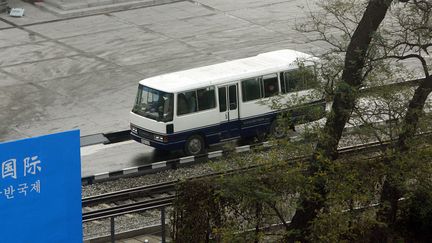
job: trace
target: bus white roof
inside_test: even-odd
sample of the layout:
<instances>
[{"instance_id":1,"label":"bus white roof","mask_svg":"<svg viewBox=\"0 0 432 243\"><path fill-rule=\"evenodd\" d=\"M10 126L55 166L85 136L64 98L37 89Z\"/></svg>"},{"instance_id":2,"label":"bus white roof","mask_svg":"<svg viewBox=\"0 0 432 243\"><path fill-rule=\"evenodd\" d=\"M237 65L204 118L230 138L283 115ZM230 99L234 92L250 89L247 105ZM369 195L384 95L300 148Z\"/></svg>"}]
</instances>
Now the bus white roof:
<instances>
[{"instance_id":1,"label":"bus white roof","mask_svg":"<svg viewBox=\"0 0 432 243\"><path fill-rule=\"evenodd\" d=\"M302 60L312 60L313 56L300 52L286 49L264 53L252 57L240 59L212 65L195 68L187 70L170 73L149 78L140 81L140 84L165 92L174 93L181 91L185 91L207 86L223 84L233 80L239 80L251 77L260 76L266 74L283 70L288 70L293 68L297 59Z\"/></svg>"}]
</instances>

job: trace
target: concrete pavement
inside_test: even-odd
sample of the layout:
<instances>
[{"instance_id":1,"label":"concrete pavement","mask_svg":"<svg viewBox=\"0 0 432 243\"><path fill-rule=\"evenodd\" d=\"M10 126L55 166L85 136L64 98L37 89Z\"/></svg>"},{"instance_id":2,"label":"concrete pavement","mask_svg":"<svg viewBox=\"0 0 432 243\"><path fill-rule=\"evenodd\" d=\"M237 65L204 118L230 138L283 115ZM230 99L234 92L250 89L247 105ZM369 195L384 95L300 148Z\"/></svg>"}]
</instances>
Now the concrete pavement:
<instances>
[{"instance_id":1,"label":"concrete pavement","mask_svg":"<svg viewBox=\"0 0 432 243\"><path fill-rule=\"evenodd\" d=\"M181 0L72 0L44 0L33 3L37 6L43 9L62 17L72 17L103 13L126 10L130 9L139 8L164 4L176 2Z\"/></svg>"},{"instance_id":2,"label":"concrete pavement","mask_svg":"<svg viewBox=\"0 0 432 243\"><path fill-rule=\"evenodd\" d=\"M129 125L128 115L135 97L138 81L146 77L253 55L262 52L286 48L312 53L321 51L327 46L322 43L306 43L306 36L293 30L294 25L305 18L304 9L313 9L312 0L210 0L182 1L159 5L123 10L107 10L101 13L86 12L91 6L60 11L75 11L83 14L66 14L18 0L8 0L9 6L25 8L25 17L13 18L4 13L0 14L0 142L72 129L80 129L82 135L111 132L128 129ZM93 150L82 156L91 156L83 170L85 174L97 166L110 170L113 165L128 166L146 163L148 152L136 143L110 148L110 152ZM65 4L80 1L68 0ZM106 157L112 158L107 162Z\"/></svg>"},{"instance_id":3,"label":"concrete pavement","mask_svg":"<svg viewBox=\"0 0 432 243\"><path fill-rule=\"evenodd\" d=\"M109 132L128 129L129 124L128 115L133 103L138 81L150 76L210 64L232 59L255 55L261 52L287 48L308 52L323 50L319 43L305 43L305 37L292 30L294 23L305 16L299 5L308 5L312 1L294 0L246 0L233 2L229 0L212 0L186 1L81 17L65 18L28 3L17 0L9 0L10 7L25 7L25 16L21 18L13 18L4 13L0 14L0 141L22 138L73 129L80 129L82 135Z\"/></svg>"}]
</instances>

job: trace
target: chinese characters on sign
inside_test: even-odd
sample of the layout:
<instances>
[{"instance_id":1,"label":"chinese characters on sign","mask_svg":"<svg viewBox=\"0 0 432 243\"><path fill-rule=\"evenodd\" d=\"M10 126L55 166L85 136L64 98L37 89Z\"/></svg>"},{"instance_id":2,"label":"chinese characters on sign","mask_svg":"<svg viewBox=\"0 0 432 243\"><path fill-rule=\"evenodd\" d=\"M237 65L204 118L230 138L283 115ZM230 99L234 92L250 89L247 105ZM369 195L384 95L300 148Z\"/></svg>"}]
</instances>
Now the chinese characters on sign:
<instances>
[{"instance_id":1,"label":"chinese characters on sign","mask_svg":"<svg viewBox=\"0 0 432 243\"><path fill-rule=\"evenodd\" d=\"M15 179L17 178L16 175L16 160L14 159L10 159L2 163L2 178L9 177L9 176Z\"/></svg>"},{"instance_id":2,"label":"chinese characters on sign","mask_svg":"<svg viewBox=\"0 0 432 243\"><path fill-rule=\"evenodd\" d=\"M0 192L0 200L5 199L10 200L20 196L26 197L28 193L41 193L41 183L39 177L42 171L42 163L38 155L33 156L25 157L21 160L14 158L9 159L1 163L1 169ZM20 184L16 185L12 184L13 181L19 180Z\"/></svg>"},{"instance_id":3,"label":"chinese characters on sign","mask_svg":"<svg viewBox=\"0 0 432 243\"><path fill-rule=\"evenodd\" d=\"M0 243L6 242L39 243L78 243L83 242L82 231L81 184L80 147L80 136L78 130L77 130L6 142L0 142Z\"/></svg>"}]
</instances>

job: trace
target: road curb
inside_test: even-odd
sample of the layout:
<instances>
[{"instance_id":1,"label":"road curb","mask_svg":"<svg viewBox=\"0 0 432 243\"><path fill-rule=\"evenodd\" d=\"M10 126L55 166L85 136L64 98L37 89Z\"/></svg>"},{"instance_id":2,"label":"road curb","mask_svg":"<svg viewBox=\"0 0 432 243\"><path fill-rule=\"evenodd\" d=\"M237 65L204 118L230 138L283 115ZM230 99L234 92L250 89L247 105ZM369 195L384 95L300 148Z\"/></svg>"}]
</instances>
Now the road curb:
<instances>
[{"instance_id":1,"label":"road curb","mask_svg":"<svg viewBox=\"0 0 432 243\"><path fill-rule=\"evenodd\" d=\"M121 130L123 131L119 131L107 133L101 133L93 134L82 136L80 138L80 147L82 147L99 144L108 144L121 142L131 140L130 134L130 130Z\"/></svg>"},{"instance_id":2,"label":"road curb","mask_svg":"<svg viewBox=\"0 0 432 243\"><path fill-rule=\"evenodd\" d=\"M229 153L243 153L248 152L254 149L261 148L265 149L271 147L271 145L268 141L263 143L261 143L250 145L240 146L232 149L222 150L215 151L200 155L183 157L169 160L155 162L150 164L140 166L132 167L125 168L117 171L108 172L104 172L89 176L82 177L81 181L83 186L92 184L126 177L130 177L148 174L171 169L177 169L177 168L202 162L221 157Z\"/></svg>"}]
</instances>

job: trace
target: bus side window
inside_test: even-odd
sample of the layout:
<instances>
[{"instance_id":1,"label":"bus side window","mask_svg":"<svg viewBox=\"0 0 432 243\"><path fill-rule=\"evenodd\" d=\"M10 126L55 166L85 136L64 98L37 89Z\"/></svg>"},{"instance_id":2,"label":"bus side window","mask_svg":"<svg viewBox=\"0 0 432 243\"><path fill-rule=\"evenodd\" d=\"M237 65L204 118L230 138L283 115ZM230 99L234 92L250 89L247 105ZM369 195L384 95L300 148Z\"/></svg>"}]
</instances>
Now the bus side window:
<instances>
[{"instance_id":1,"label":"bus side window","mask_svg":"<svg viewBox=\"0 0 432 243\"><path fill-rule=\"evenodd\" d=\"M262 90L259 79L254 78L254 79L243 80L241 83L242 89L243 98L243 102L245 102L254 100L262 98Z\"/></svg>"},{"instance_id":2,"label":"bus side window","mask_svg":"<svg viewBox=\"0 0 432 243\"><path fill-rule=\"evenodd\" d=\"M306 84L309 89L314 88L318 88L320 85L317 76L316 70L316 66L310 66L305 68L308 70L305 75Z\"/></svg>"},{"instance_id":3,"label":"bus side window","mask_svg":"<svg viewBox=\"0 0 432 243\"><path fill-rule=\"evenodd\" d=\"M288 92L286 87L286 83L284 79L285 78L285 74L286 73L282 72L279 74L280 80L281 93L284 94Z\"/></svg>"},{"instance_id":4,"label":"bus side window","mask_svg":"<svg viewBox=\"0 0 432 243\"><path fill-rule=\"evenodd\" d=\"M219 102L219 106L220 112L223 112L227 110L226 99L226 87L220 87L218 88Z\"/></svg>"},{"instance_id":5,"label":"bus side window","mask_svg":"<svg viewBox=\"0 0 432 243\"><path fill-rule=\"evenodd\" d=\"M188 102L189 111L188 113L196 112L197 110L197 102L196 91L188 91L190 92L185 92L185 95Z\"/></svg>"},{"instance_id":6,"label":"bus side window","mask_svg":"<svg viewBox=\"0 0 432 243\"><path fill-rule=\"evenodd\" d=\"M269 75L263 76L262 81L263 79L263 83L264 89L263 87L264 93L264 97L270 97L278 94L279 90L278 85L278 78L276 74L272 74L274 75Z\"/></svg>"},{"instance_id":7,"label":"bus side window","mask_svg":"<svg viewBox=\"0 0 432 243\"><path fill-rule=\"evenodd\" d=\"M197 111L196 91L189 91L187 92L179 93L178 96L177 114L180 115L192 113Z\"/></svg>"},{"instance_id":8,"label":"bus side window","mask_svg":"<svg viewBox=\"0 0 432 243\"><path fill-rule=\"evenodd\" d=\"M215 91L214 87L207 87L209 88L199 89L197 90L198 98L198 109L199 111L215 108L216 104L215 103Z\"/></svg>"},{"instance_id":9,"label":"bus side window","mask_svg":"<svg viewBox=\"0 0 432 243\"><path fill-rule=\"evenodd\" d=\"M177 115L181 115L189 113L188 111L189 111L188 103L186 97L184 93L179 93L177 97Z\"/></svg>"},{"instance_id":10,"label":"bus side window","mask_svg":"<svg viewBox=\"0 0 432 243\"><path fill-rule=\"evenodd\" d=\"M286 93L291 92L298 91L315 88L319 85L315 75L313 67L309 66L310 67L303 67L293 70L281 73L281 81L282 93Z\"/></svg>"},{"instance_id":11,"label":"bus side window","mask_svg":"<svg viewBox=\"0 0 432 243\"><path fill-rule=\"evenodd\" d=\"M304 81L301 76L299 71L297 70L290 70L292 71L284 72L283 75L283 80L285 88L286 93L291 92L293 92L301 90L304 86L303 81Z\"/></svg>"},{"instance_id":12,"label":"bus side window","mask_svg":"<svg viewBox=\"0 0 432 243\"><path fill-rule=\"evenodd\" d=\"M229 108L230 110L234 110L237 109L237 86L235 85L230 85L228 89L229 93L229 104L230 104Z\"/></svg>"}]
</instances>

